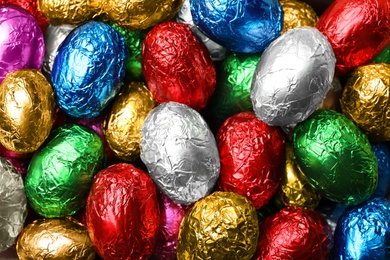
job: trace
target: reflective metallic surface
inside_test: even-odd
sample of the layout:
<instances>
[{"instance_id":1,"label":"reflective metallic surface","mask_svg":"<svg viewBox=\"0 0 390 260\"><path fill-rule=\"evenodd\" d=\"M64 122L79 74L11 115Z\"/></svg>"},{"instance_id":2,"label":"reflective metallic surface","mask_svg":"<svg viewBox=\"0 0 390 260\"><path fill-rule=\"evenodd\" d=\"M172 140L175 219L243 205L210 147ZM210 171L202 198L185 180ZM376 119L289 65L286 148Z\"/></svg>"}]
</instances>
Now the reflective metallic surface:
<instances>
[{"instance_id":1,"label":"reflective metallic surface","mask_svg":"<svg viewBox=\"0 0 390 260\"><path fill-rule=\"evenodd\" d=\"M302 1L298 0L279 0L283 10L284 18L283 22L284 24L282 32L283 33L291 29L300 27L305 26L309 26L314 27L318 20L318 16L310 5Z\"/></svg>"}]
</instances>

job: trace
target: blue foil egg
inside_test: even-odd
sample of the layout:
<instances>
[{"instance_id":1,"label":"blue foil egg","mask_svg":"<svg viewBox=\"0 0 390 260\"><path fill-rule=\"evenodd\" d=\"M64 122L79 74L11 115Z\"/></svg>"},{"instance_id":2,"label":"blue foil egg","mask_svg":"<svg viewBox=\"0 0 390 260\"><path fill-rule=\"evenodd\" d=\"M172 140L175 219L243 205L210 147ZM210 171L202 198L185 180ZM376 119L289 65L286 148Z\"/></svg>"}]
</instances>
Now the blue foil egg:
<instances>
[{"instance_id":1,"label":"blue foil egg","mask_svg":"<svg viewBox=\"0 0 390 260\"><path fill-rule=\"evenodd\" d=\"M354 260L361 259L390 259L390 202L384 198L375 198L357 206L347 209L339 219L336 229L334 239L334 259Z\"/></svg>"},{"instance_id":2,"label":"blue foil egg","mask_svg":"<svg viewBox=\"0 0 390 260\"><path fill-rule=\"evenodd\" d=\"M221 1L207 0L190 1L192 17L195 24L210 38L227 48L235 52L254 53L263 51L275 38L279 36L283 26L283 13L282 8L278 0L225 0Z\"/></svg>"},{"instance_id":3,"label":"blue foil egg","mask_svg":"<svg viewBox=\"0 0 390 260\"><path fill-rule=\"evenodd\" d=\"M51 76L51 80L57 103L61 109L71 116L79 118L91 118L97 116L108 104L113 99L120 89L125 72L125 67L126 47L124 39L117 31L107 24L101 22L91 21L81 25L72 31L65 40L60 47L54 62Z\"/></svg>"},{"instance_id":4,"label":"blue foil egg","mask_svg":"<svg viewBox=\"0 0 390 260\"><path fill-rule=\"evenodd\" d=\"M378 184L372 196L373 197L386 197L390 182L390 152L385 144L381 143L374 143L376 144L372 144L372 147L378 163Z\"/></svg>"}]
</instances>

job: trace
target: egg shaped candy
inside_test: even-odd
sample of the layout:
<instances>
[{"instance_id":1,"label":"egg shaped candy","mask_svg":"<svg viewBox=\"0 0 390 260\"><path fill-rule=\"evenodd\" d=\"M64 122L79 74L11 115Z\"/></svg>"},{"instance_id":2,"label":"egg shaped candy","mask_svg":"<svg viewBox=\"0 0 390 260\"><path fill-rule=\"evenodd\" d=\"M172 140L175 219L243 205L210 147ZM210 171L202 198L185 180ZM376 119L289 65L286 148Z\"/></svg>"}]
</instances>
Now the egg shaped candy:
<instances>
[{"instance_id":1,"label":"egg shaped candy","mask_svg":"<svg viewBox=\"0 0 390 260\"><path fill-rule=\"evenodd\" d=\"M87 228L72 217L65 217L67 218L47 219L39 219L32 222L24 228L18 239L16 248L18 256L20 260L35 259L45 259L49 260L62 259L73 259L86 260L95 259L95 253L94 248L88 233Z\"/></svg>"},{"instance_id":2,"label":"egg shaped candy","mask_svg":"<svg viewBox=\"0 0 390 260\"><path fill-rule=\"evenodd\" d=\"M390 189L390 152L385 143L373 143L372 148L376 157L378 165L378 183L376 188L373 193L372 197L386 197L387 194Z\"/></svg>"},{"instance_id":3,"label":"egg shaped candy","mask_svg":"<svg viewBox=\"0 0 390 260\"><path fill-rule=\"evenodd\" d=\"M101 140L97 133L86 127L73 124L67 124L57 129L52 133L44 147L34 155L30 163L25 183L26 195L32 208L39 214L47 218L60 217L74 214L77 211L84 206L95 174L105 165L104 148Z\"/></svg>"},{"instance_id":4,"label":"egg shaped candy","mask_svg":"<svg viewBox=\"0 0 390 260\"><path fill-rule=\"evenodd\" d=\"M79 26L71 32L59 48L52 67L51 80L56 100L59 107L71 116L81 118L91 118L97 116L108 104L115 96L119 92L125 72L125 66L124 62L126 55L126 46L123 38L117 31L107 24L100 22L90 21Z\"/></svg>"},{"instance_id":5,"label":"egg shaped candy","mask_svg":"<svg viewBox=\"0 0 390 260\"><path fill-rule=\"evenodd\" d=\"M176 203L183 204L190 204L202 198L210 193L219 176L220 164L218 149L214 136L206 123L199 113L186 105L173 102L169 102L160 105L153 109L147 117L141 129L141 159L146 166L149 174L159 188Z\"/></svg>"},{"instance_id":6,"label":"egg shaped candy","mask_svg":"<svg viewBox=\"0 0 390 260\"><path fill-rule=\"evenodd\" d=\"M366 135L362 133L358 127L350 120L345 116L332 110L322 110L317 112L311 117L295 127L293 137L293 144L295 159L303 173L305 174L310 184L323 196L334 201L350 205L356 205L368 199L374 191L377 185L378 173L378 166L376 158Z\"/></svg>"},{"instance_id":7,"label":"egg shaped candy","mask_svg":"<svg viewBox=\"0 0 390 260\"><path fill-rule=\"evenodd\" d=\"M86 220L88 231L97 253L105 260L128 259L147 259L152 255L156 242L160 221L159 207L154 183L144 171L136 168L130 164L121 163L112 165L100 171L96 176L90 191L86 207Z\"/></svg>"},{"instance_id":8,"label":"egg shaped candy","mask_svg":"<svg viewBox=\"0 0 390 260\"><path fill-rule=\"evenodd\" d=\"M324 99L331 85L334 76L335 58L331 47L327 40L316 28L306 27L291 29L271 43L269 47L264 52L258 64L252 81L251 98L254 110L258 118L268 124L282 126L295 124L304 120L315 111Z\"/></svg>"},{"instance_id":9,"label":"egg shaped candy","mask_svg":"<svg viewBox=\"0 0 390 260\"><path fill-rule=\"evenodd\" d=\"M7 74L22 68L40 69L42 66L45 50L44 39L43 34L35 18L27 11L15 5L0 5L0 29L2 37L0 39L0 84Z\"/></svg>"},{"instance_id":10,"label":"egg shaped candy","mask_svg":"<svg viewBox=\"0 0 390 260\"><path fill-rule=\"evenodd\" d=\"M11 247L15 242L23 227L27 214L27 201L22 177L12 165L2 157L0 157L0 203L1 207L0 214L0 253Z\"/></svg>"},{"instance_id":11,"label":"egg shaped candy","mask_svg":"<svg viewBox=\"0 0 390 260\"><path fill-rule=\"evenodd\" d=\"M3 120L0 120L0 142L6 148L14 152L24 154L34 152L39 148L49 135L54 121L54 96L52 88L50 84L40 71L23 69L8 74L0 86L0 116Z\"/></svg>"},{"instance_id":12,"label":"egg shaped candy","mask_svg":"<svg viewBox=\"0 0 390 260\"><path fill-rule=\"evenodd\" d=\"M318 21L318 17L316 13L312 7L307 3L303 1L299 0L279 0L283 10L284 18L283 20L284 24L282 34L291 29L306 26L310 26L314 27Z\"/></svg>"}]
</instances>

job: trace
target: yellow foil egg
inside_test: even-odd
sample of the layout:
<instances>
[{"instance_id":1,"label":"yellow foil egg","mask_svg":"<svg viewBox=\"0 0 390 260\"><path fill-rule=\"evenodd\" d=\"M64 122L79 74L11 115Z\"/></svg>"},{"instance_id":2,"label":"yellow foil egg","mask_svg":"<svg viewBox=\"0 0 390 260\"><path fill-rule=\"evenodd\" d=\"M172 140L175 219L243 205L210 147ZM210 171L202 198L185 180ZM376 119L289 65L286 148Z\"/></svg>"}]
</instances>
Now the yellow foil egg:
<instances>
[{"instance_id":1,"label":"yellow foil egg","mask_svg":"<svg viewBox=\"0 0 390 260\"><path fill-rule=\"evenodd\" d=\"M87 231L86 227L71 217L65 217L67 218L49 219L39 219L26 226L18 237L16 248L17 254L20 260L44 260L76 259L80 260L84 259L89 260L95 259L95 253L94 248Z\"/></svg>"},{"instance_id":2,"label":"yellow foil egg","mask_svg":"<svg viewBox=\"0 0 390 260\"><path fill-rule=\"evenodd\" d=\"M302 1L298 0L279 0L281 5L284 13L284 25L283 29L281 33L283 33L290 29L305 26L309 26L314 27L318 21L318 17L313 8L308 4Z\"/></svg>"},{"instance_id":3,"label":"yellow foil egg","mask_svg":"<svg viewBox=\"0 0 390 260\"><path fill-rule=\"evenodd\" d=\"M40 71L36 70L24 69L8 74L0 86L0 142L7 149L17 153L28 153L36 151L47 138L52 128L54 116L54 96L52 88L50 84Z\"/></svg>"},{"instance_id":4,"label":"yellow foil egg","mask_svg":"<svg viewBox=\"0 0 390 260\"><path fill-rule=\"evenodd\" d=\"M103 129L105 137L109 146L118 158L127 161L134 161L139 158L140 152L141 131L140 130L148 114L155 107L155 102L150 92L144 83L140 82L131 82L131 83L122 87L121 91L115 100L110 112L104 122Z\"/></svg>"},{"instance_id":5,"label":"yellow foil egg","mask_svg":"<svg viewBox=\"0 0 390 260\"><path fill-rule=\"evenodd\" d=\"M390 101L390 64L382 63L377 63L359 67L352 73L348 79L343 92L341 102L342 112L356 123L369 137L372 141L386 141L390 140L390 111L388 105Z\"/></svg>"},{"instance_id":6,"label":"yellow foil egg","mask_svg":"<svg viewBox=\"0 0 390 260\"><path fill-rule=\"evenodd\" d=\"M286 143L285 149L286 153L286 157L285 172L284 172L279 190L279 194L280 198L284 205L289 206L295 206L315 209L320 201L321 197L308 182L305 176L299 168L294 160L294 156L293 151L291 144Z\"/></svg>"}]
</instances>

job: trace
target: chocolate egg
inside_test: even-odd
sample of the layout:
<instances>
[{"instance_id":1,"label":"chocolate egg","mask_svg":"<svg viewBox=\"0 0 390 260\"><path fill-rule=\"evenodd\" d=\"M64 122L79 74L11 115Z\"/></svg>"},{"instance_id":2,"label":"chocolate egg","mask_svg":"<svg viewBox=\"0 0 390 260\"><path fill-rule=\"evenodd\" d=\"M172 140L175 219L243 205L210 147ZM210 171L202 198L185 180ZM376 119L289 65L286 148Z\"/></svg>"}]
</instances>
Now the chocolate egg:
<instances>
[{"instance_id":1,"label":"chocolate egg","mask_svg":"<svg viewBox=\"0 0 390 260\"><path fill-rule=\"evenodd\" d=\"M199 113L186 105L173 102L169 102L160 105L153 109L147 117L141 129L141 159L147 167L149 174L159 188L176 203L185 204L190 204L202 198L210 193L219 176L220 165L218 149L214 136L206 123Z\"/></svg>"},{"instance_id":2,"label":"chocolate egg","mask_svg":"<svg viewBox=\"0 0 390 260\"><path fill-rule=\"evenodd\" d=\"M84 206L95 174L104 166L104 148L101 140L97 133L86 127L73 124L67 124L53 131L43 148L33 156L29 166L26 178L25 185L26 194L30 204L37 213L47 218L67 216L73 214Z\"/></svg>"},{"instance_id":3,"label":"chocolate egg","mask_svg":"<svg viewBox=\"0 0 390 260\"><path fill-rule=\"evenodd\" d=\"M83 118L91 118L97 116L108 104L115 96L119 92L125 72L125 68L126 46L123 38L117 31L107 24L100 22L90 21L79 26L71 32L59 48L52 67L51 80L56 100L58 106L68 114L74 117Z\"/></svg>"},{"instance_id":4,"label":"chocolate egg","mask_svg":"<svg viewBox=\"0 0 390 260\"><path fill-rule=\"evenodd\" d=\"M39 70L23 69L8 74L0 86L0 142L5 148L16 153L30 153L36 151L43 143L49 135L54 121L54 94L50 84Z\"/></svg>"},{"instance_id":5,"label":"chocolate egg","mask_svg":"<svg viewBox=\"0 0 390 260\"><path fill-rule=\"evenodd\" d=\"M376 188L372 196L373 197L386 197L387 194L390 189L390 152L385 143L373 143L372 146L375 155L377 160L378 166L378 183Z\"/></svg>"},{"instance_id":6,"label":"chocolate egg","mask_svg":"<svg viewBox=\"0 0 390 260\"><path fill-rule=\"evenodd\" d=\"M269 47L265 50L258 64L252 81L251 98L254 110L258 118L268 124L281 126L295 124L304 120L315 111L324 99L331 85L333 79L336 60L332 49L326 38L315 28L307 27L300 27L288 31L271 43Z\"/></svg>"},{"instance_id":7,"label":"chocolate egg","mask_svg":"<svg viewBox=\"0 0 390 260\"><path fill-rule=\"evenodd\" d=\"M85 226L70 216L65 218L51 219L39 219L34 221L25 227L19 237L17 243L17 253L20 260L35 259L45 259L49 260L62 259L72 259L89 260L95 258L95 251L87 230Z\"/></svg>"},{"instance_id":8,"label":"chocolate egg","mask_svg":"<svg viewBox=\"0 0 390 260\"><path fill-rule=\"evenodd\" d=\"M300 27L305 26L310 26L314 27L318 20L318 16L310 5L303 1L297 0L279 0L282 7L284 16L284 24L282 32L283 33L291 29Z\"/></svg>"}]
</instances>

